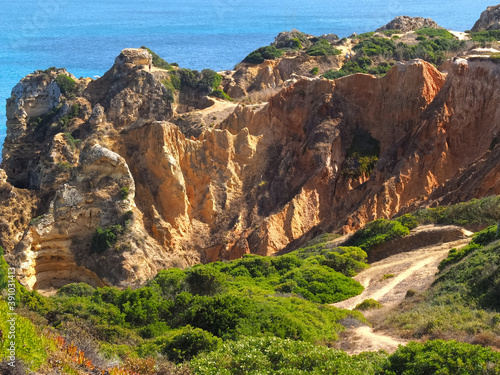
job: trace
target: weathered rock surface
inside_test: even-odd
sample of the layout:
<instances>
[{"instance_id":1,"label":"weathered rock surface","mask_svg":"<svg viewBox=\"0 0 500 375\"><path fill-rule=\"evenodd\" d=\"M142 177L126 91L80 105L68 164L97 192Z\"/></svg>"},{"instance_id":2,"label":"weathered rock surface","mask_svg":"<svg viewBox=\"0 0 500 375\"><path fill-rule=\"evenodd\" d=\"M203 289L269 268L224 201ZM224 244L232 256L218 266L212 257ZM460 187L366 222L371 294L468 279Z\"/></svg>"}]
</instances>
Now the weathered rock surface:
<instances>
[{"instance_id":1,"label":"weathered rock surface","mask_svg":"<svg viewBox=\"0 0 500 375\"><path fill-rule=\"evenodd\" d=\"M476 22L471 30L473 32L477 32L483 30L496 30L500 29L500 4L495 6L489 6L486 10L482 12L480 18Z\"/></svg>"},{"instance_id":2,"label":"weathered rock surface","mask_svg":"<svg viewBox=\"0 0 500 375\"><path fill-rule=\"evenodd\" d=\"M117 64L98 81L81 81L76 98L61 97L61 102L70 107L77 102L84 112L64 126L50 122L46 129L19 128L19 132L9 131L2 165L9 183L19 188L29 188L40 196L40 204L32 192L24 192L42 216L28 225L25 219L10 240L17 243L10 257L22 271L22 283L34 289L49 289L74 281L83 281L96 285L113 284L123 286L137 284L155 275L158 270L172 266L184 266L198 262L237 258L247 253L269 255L299 245L325 231L349 232L372 220L405 212L412 208L444 202L453 203L466 199L500 193L500 149L496 143L500 129L499 66L488 60L457 59L443 66L444 72L421 60L398 64L383 78L359 74L332 81L324 79L302 79L278 92L264 107L239 106L217 126L188 137L171 120L172 105L163 95L162 76L143 69L141 59ZM345 173L358 165L347 157L351 145L368 136L379 145L378 161L371 173ZM96 248L93 240L97 229L109 229L118 225L123 229L116 243L107 248ZM281 61L266 62L255 69L268 69L270 81L255 81L260 89L284 79L273 75ZM20 100L18 105L9 107L9 127L18 128L22 122L13 113L25 111ZM33 140L30 147L23 147L20 139Z\"/></svg>"},{"instance_id":3,"label":"weathered rock surface","mask_svg":"<svg viewBox=\"0 0 500 375\"><path fill-rule=\"evenodd\" d=\"M435 28L442 28L436 22L429 18L417 17L403 16L399 16L387 24L377 29L376 31L393 30L399 30L403 32L408 32L417 30L424 27Z\"/></svg>"}]
</instances>

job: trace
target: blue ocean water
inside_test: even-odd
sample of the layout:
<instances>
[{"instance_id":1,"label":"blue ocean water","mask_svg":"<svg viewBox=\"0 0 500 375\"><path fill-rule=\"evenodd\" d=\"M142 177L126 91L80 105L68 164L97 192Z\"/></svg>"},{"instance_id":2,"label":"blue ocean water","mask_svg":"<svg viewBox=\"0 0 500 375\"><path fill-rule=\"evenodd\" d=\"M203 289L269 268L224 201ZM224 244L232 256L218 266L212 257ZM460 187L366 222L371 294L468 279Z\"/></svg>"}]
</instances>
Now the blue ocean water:
<instances>
[{"instance_id":1,"label":"blue ocean water","mask_svg":"<svg viewBox=\"0 0 500 375\"><path fill-rule=\"evenodd\" d=\"M493 5L490 0L419 0L358 0L352 1L320 0L209 0L141 0L88 0L84 1L64 0L2 0L0 7L0 151L2 146L6 130L5 101L10 95L12 87L24 76L38 69L45 69L52 66L66 68L76 76L92 77L101 75L112 66L114 59L122 49L145 45L170 62L178 62L180 66L195 69L210 68L216 70L230 69L254 49L272 42L279 31L296 29L315 35L334 33L342 37L376 29L399 15L430 17L446 28L461 31L471 28L481 13L489 5Z\"/></svg>"}]
</instances>

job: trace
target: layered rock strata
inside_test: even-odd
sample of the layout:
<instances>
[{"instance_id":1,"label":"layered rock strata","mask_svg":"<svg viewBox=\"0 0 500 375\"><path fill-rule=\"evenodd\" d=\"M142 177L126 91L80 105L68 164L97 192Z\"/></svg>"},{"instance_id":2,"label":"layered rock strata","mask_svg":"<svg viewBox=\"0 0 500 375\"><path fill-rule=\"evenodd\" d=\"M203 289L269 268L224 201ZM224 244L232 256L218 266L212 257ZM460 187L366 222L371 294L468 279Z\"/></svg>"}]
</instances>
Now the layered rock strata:
<instances>
[{"instance_id":1,"label":"layered rock strata","mask_svg":"<svg viewBox=\"0 0 500 375\"><path fill-rule=\"evenodd\" d=\"M499 66L488 60L455 59L443 67L443 72L420 60L397 64L383 79L361 73L336 80L303 79L275 94L264 107L236 106L232 113L216 127L203 130L198 137L185 135L178 126L169 121L173 113L172 103L165 99L161 77L142 68L143 59L123 61L121 56L107 74L95 81L81 80L74 98L60 96L45 108L78 104L81 112L62 128L57 119L43 129L31 129L24 99L33 96L33 84L40 95L50 96L51 75L43 85L35 86L36 75L21 81L23 95L13 94L9 108L9 131L2 164L9 182L18 188L27 188L42 201L37 205L41 218L27 225L11 256L22 271L22 282L30 288L47 289L74 281L84 281L94 285L134 285L154 276L162 268L240 257L248 253L271 255L297 246L325 231L349 232L376 218L393 216L413 208L445 202L450 203L500 192L498 134L500 125ZM96 232L121 227L117 241L105 248L96 247ZM370 159L370 168L365 169L365 158Z\"/></svg>"}]
</instances>

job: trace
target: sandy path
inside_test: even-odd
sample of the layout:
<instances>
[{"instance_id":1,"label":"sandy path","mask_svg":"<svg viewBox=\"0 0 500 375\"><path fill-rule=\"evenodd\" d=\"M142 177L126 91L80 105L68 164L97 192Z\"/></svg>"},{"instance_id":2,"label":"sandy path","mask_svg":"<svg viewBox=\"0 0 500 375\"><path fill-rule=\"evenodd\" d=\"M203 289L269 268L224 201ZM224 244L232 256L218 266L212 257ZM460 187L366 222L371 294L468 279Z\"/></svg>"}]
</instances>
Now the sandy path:
<instances>
[{"instance_id":1,"label":"sandy path","mask_svg":"<svg viewBox=\"0 0 500 375\"><path fill-rule=\"evenodd\" d=\"M374 299L383 304L386 310L398 304L404 300L407 291L411 289L420 292L425 290L432 284L440 262L447 257L449 250L454 247L459 248L468 244L471 239L463 238L457 240L425 247L413 251L396 254L371 264L370 268L357 275L354 279L360 282L365 288L364 292L360 295L333 305L338 308L353 309L365 299ZM342 334L343 338L339 346L350 354L357 354L363 351L385 350L389 352L396 350L398 345L407 343L407 341L392 337L382 332L374 332L371 327L364 326L350 329ZM365 313L367 318L381 312L376 310ZM464 231L465 236L472 233Z\"/></svg>"},{"instance_id":2,"label":"sandy path","mask_svg":"<svg viewBox=\"0 0 500 375\"><path fill-rule=\"evenodd\" d=\"M464 32L463 32L448 30L449 32L455 36L460 40L469 40L470 38L470 36Z\"/></svg>"}]
</instances>

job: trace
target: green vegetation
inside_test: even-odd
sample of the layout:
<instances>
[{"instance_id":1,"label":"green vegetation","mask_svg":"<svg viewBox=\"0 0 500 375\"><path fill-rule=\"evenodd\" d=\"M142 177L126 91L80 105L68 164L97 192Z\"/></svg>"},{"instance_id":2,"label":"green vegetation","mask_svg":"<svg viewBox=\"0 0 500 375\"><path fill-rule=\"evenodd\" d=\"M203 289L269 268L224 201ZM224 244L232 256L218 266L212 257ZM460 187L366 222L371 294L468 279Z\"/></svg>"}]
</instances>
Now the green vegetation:
<instances>
[{"instance_id":1,"label":"green vegetation","mask_svg":"<svg viewBox=\"0 0 500 375\"><path fill-rule=\"evenodd\" d=\"M496 228L489 228L475 235L469 248L462 254L451 253L445 267L441 267L441 272L430 290L415 300L409 299L407 303L403 308L403 313L394 314L387 319L388 325L414 337L428 336L437 338L456 337L471 340L471 337L476 337L487 345L498 343L495 335L500 335L500 244L493 234Z\"/></svg>"},{"instance_id":2,"label":"green vegetation","mask_svg":"<svg viewBox=\"0 0 500 375\"><path fill-rule=\"evenodd\" d=\"M100 254L104 252L117 242L118 236L122 234L124 231L123 225L118 224L110 227L106 229L101 228L97 228L92 240L91 247L91 253L96 253Z\"/></svg>"},{"instance_id":3,"label":"green vegetation","mask_svg":"<svg viewBox=\"0 0 500 375\"><path fill-rule=\"evenodd\" d=\"M319 73L319 69L318 67L314 67L310 72L310 74L315 75L317 75Z\"/></svg>"},{"instance_id":4,"label":"green vegetation","mask_svg":"<svg viewBox=\"0 0 500 375\"><path fill-rule=\"evenodd\" d=\"M383 38L379 37L372 37L362 41L355 46L354 46L353 50L359 53L363 56L369 56L367 57L375 56L384 55L389 58L393 56L393 55L396 50L396 46L395 42L390 39Z\"/></svg>"},{"instance_id":5,"label":"green vegetation","mask_svg":"<svg viewBox=\"0 0 500 375\"><path fill-rule=\"evenodd\" d=\"M468 245L460 249L459 250L455 248L451 249L447 258L442 261L439 265L439 270L441 271L450 265L458 262L466 256L474 251L491 242L497 239L497 226L490 226L484 230L475 234Z\"/></svg>"},{"instance_id":6,"label":"green vegetation","mask_svg":"<svg viewBox=\"0 0 500 375\"><path fill-rule=\"evenodd\" d=\"M62 172L68 172L72 170L73 170L73 166L68 162L60 162L55 165L58 170Z\"/></svg>"},{"instance_id":7,"label":"green vegetation","mask_svg":"<svg viewBox=\"0 0 500 375\"><path fill-rule=\"evenodd\" d=\"M429 341L424 344L412 342L405 346L400 346L394 354L388 357L387 362L382 366L383 370L381 373L386 374L413 374L417 375L450 374L458 375L487 374L496 374L500 373L500 353L495 352L489 348L483 348L477 345L471 345L454 341L448 341L437 340L433 341Z\"/></svg>"},{"instance_id":8,"label":"green vegetation","mask_svg":"<svg viewBox=\"0 0 500 375\"><path fill-rule=\"evenodd\" d=\"M245 338L239 341L229 341L225 343L215 351L198 356L190 364L195 374L208 375L249 374L255 375L260 374L324 374L363 375L375 373L386 359L386 355L382 353L366 353L351 357L344 352L307 343L273 337L265 337L261 338Z\"/></svg>"},{"instance_id":9,"label":"green vegetation","mask_svg":"<svg viewBox=\"0 0 500 375\"><path fill-rule=\"evenodd\" d=\"M365 32L367 33L363 33L358 35L353 38L355 39L363 39L370 38L374 36L375 32Z\"/></svg>"},{"instance_id":10,"label":"green vegetation","mask_svg":"<svg viewBox=\"0 0 500 375\"><path fill-rule=\"evenodd\" d=\"M80 111L80 107L78 103L74 103L70 108L70 109L66 115L62 117L59 121L59 126L64 129L67 127L71 120L75 118L79 115Z\"/></svg>"},{"instance_id":11,"label":"green vegetation","mask_svg":"<svg viewBox=\"0 0 500 375\"><path fill-rule=\"evenodd\" d=\"M403 33L399 30L393 29L387 29L389 30L385 30L381 31L382 33L383 34L390 37L391 36L395 35L396 34L401 34Z\"/></svg>"},{"instance_id":12,"label":"green vegetation","mask_svg":"<svg viewBox=\"0 0 500 375\"><path fill-rule=\"evenodd\" d=\"M333 46L325 39L319 39L316 43L307 50L306 53L311 56L325 56L340 55L341 51L337 49Z\"/></svg>"},{"instance_id":13,"label":"green vegetation","mask_svg":"<svg viewBox=\"0 0 500 375\"><path fill-rule=\"evenodd\" d=\"M16 360L25 363L31 370L36 371L42 364L46 363L48 357L46 348L50 348L54 345L38 331L29 319L22 316L16 316L15 333L15 346ZM9 306L5 301L0 299L0 315L3 319L0 319L0 332L2 332L0 339L0 360L9 358L8 356L11 340L9 337L10 325L7 319L9 310Z\"/></svg>"},{"instance_id":14,"label":"green vegetation","mask_svg":"<svg viewBox=\"0 0 500 375\"><path fill-rule=\"evenodd\" d=\"M182 68L170 73L170 84L172 88L177 90L181 89L189 89L208 93L219 87L222 81L222 77L214 71L210 69L205 69L200 72L193 70Z\"/></svg>"},{"instance_id":15,"label":"green vegetation","mask_svg":"<svg viewBox=\"0 0 500 375\"><path fill-rule=\"evenodd\" d=\"M494 225L500 221L500 196L492 196L481 199L474 199L470 201L448 206L441 206L434 208L424 209L418 210L411 214L408 214L395 220L423 224L440 224L469 225Z\"/></svg>"},{"instance_id":16,"label":"green vegetation","mask_svg":"<svg viewBox=\"0 0 500 375\"><path fill-rule=\"evenodd\" d=\"M356 246L368 252L373 247L395 238L402 237L409 234L409 229L397 221L393 221L385 219L378 219L378 220L368 223L364 228L359 230L350 237L345 243L352 246Z\"/></svg>"},{"instance_id":17,"label":"green vegetation","mask_svg":"<svg viewBox=\"0 0 500 375\"><path fill-rule=\"evenodd\" d=\"M209 95L217 98L229 101L230 101L234 100L222 90L220 89L214 89Z\"/></svg>"},{"instance_id":18,"label":"green vegetation","mask_svg":"<svg viewBox=\"0 0 500 375\"><path fill-rule=\"evenodd\" d=\"M383 305L377 301L373 299L365 299L364 301L359 304L355 307L355 310L359 310L364 311L374 309L379 309L383 307Z\"/></svg>"},{"instance_id":19,"label":"green vegetation","mask_svg":"<svg viewBox=\"0 0 500 375\"><path fill-rule=\"evenodd\" d=\"M492 62L496 63L500 63L500 53L495 53L497 54L493 54L489 56L489 58Z\"/></svg>"},{"instance_id":20,"label":"green vegetation","mask_svg":"<svg viewBox=\"0 0 500 375\"><path fill-rule=\"evenodd\" d=\"M123 200L127 199L127 198L129 194L129 187L125 187L127 186L120 188L120 198Z\"/></svg>"},{"instance_id":21,"label":"green vegetation","mask_svg":"<svg viewBox=\"0 0 500 375\"><path fill-rule=\"evenodd\" d=\"M289 34L290 38L281 40L276 46L276 48L281 49L290 49L299 50L310 45L311 43L308 38L306 34L298 31L293 31Z\"/></svg>"},{"instance_id":22,"label":"green vegetation","mask_svg":"<svg viewBox=\"0 0 500 375\"><path fill-rule=\"evenodd\" d=\"M76 81L72 78L68 76L61 74L56 77L56 82L60 89L62 94L68 96L66 95L72 94L74 90L76 87Z\"/></svg>"},{"instance_id":23,"label":"green vegetation","mask_svg":"<svg viewBox=\"0 0 500 375\"><path fill-rule=\"evenodd\" d=\"M482 31L476 32L471 34L471 39L476 42L480 43L484 46L485 44L500 41L500 30L488 30L486 31Z\"/></svg>"},{"instance_id":24,"label":"green vegetation","mask_svg":"<svg viewBox=\"0 0 500 375\"><path fill-rule=\"evenodd\" d=\"M172 70L174 69L171 64L170 64L151 50L149 48L142 46L141 49L146 49L152 56L152 65L155 67L167 70Z\"/></svg>"},{"instance_id":25,"label":"green vegetation","mask_svg":"<svg viewBox=\"0 0 500 375\"><path fill-rule=\"evenodd\" d=\"M267 60L271 60L276 59L282 56L283 52L282 50L278 49L274 46L265 46L267 47L262 47L250 53L243 61L244 62L254 64L259 64Z\"/></svg>"},{"instance_id":26,"label":"green vegetation","mask_svg":"<svg viewBox=\"0 0 500 375\"><path fill-rule=\"evenodd\" d=\"M454 54L465 49L466 45L465 41L446 38L435 38L421 41L417 44L412 46L402 43L397 44L396 48L393 54L393 58L396 60L409 60L419 58L434 64L437 65L442 63L446 58L446 53L452 53Z\"/></svg>"},{"instance_id":27,"label":"green vegetation","mask_svg":"<svg viewBox=\"0 0 500 375\"><path fill-rule=\"evenodd\" d=\"M370 133L361 128L356 130L347 153L345 162L342 170L342 174L347 175L353 178L371 174L378 160L380 152L380 146L379 141L373 138Z\"/></svg>"},{"instance_id":28,"label":"green vegetation","mask_svg":"<svg viewBox=\"0 0 500 375\"><path fill-rule=\"evenodd\" d=\"M382 279L385 280L390 278L394 278L395 276L395 274L384 274Z\"/></svg>"},{"instance_id":29,"label":"green vegetation","mask_svg":"<svg viewBox=\"0 0 500 375\"><path fill-rule=\"evenodd\" d=\"M366 57L359 57L345 62L341 69L337 71L331 70L322 75L324 78L333 79L337 79L349 75L359 73L372 74L382 76L386 74L392 67L395 64L391 62L381 62L375 65L370 58Z\"/></svg>"},{"instance_id":30,"label":"green vegetation","mask_svg":"<svg viewBox=\"0 0 500 375\"><path fill-rule=\"evenodd\" d=\"M430 28L426 27L428 28L423 28L416 31L415 30L415 34L429 38L451 39L455 39L455 37L448 30L442 29Z\"/></svg>"},{"instance_id":31,"label":"green vegetation","mask_svg":"<svg viewBox=\"0 0 500 375\"><path fill-rule=\"evenodd\" d=\"M66 140L70 146L73 152L77 147L78 147L81 145L82 141L81 139L75 139L72 135L71 133L64 133L64 136Z\"/></svg>"},{"instance_id":32,"label":"green vegetation","mask_svg":"<svg viewBox=\"0 0 500 375\"><path fill-rule=\"evenodd\" d=\"M102 350L110 357L117 355L128 361L135 357L163 357L178 364L187 363L194 374L403 374L499 374L500 354L479 346L455 342L431 341L400 347L392 356L382 352L351 356L328 347L347 326L366 321L359 311L341 310L327 304L361 293L361 285L349 278L366 267L366 252L373 246L406 234L422 220L436 220L480 222L496 219L497 196L444 208L423 210L416 214L407 214L393 221L381 219L368 224L349 239L348 246L335 247L332 242L337 236L325 233L289 254L273 257L247 255L238 260L199 265L182 270L176 268L160 271L156 277L138 289L95 288L83 283L71 284L61 288L55 297L46 298L18 287L21 308L37 320L44 319L57 330L70 330L74 322L90 327ZM422 294L408 292L402 314L393 314L385 323L410 337L443 337L449 335L486 344L495 343L500 332L500 243L496 237L496 227L492 226L474 235L471 242L475 246L465 257L453 252L429 292ZM24 359L34 370L48 359L45 348L53 345L31 326L23 337L22 343L29 342ZM110 247L123 231L123 225L99 230L102 237L95 246ZM364 310L382 307L376 300L364 300L355 310ZM0 257L0 287L6 276L7 264ZM148 366L155 367L152 358ZM384 278L395 276L387 273Z\"/></svg>"}]
</instances>

